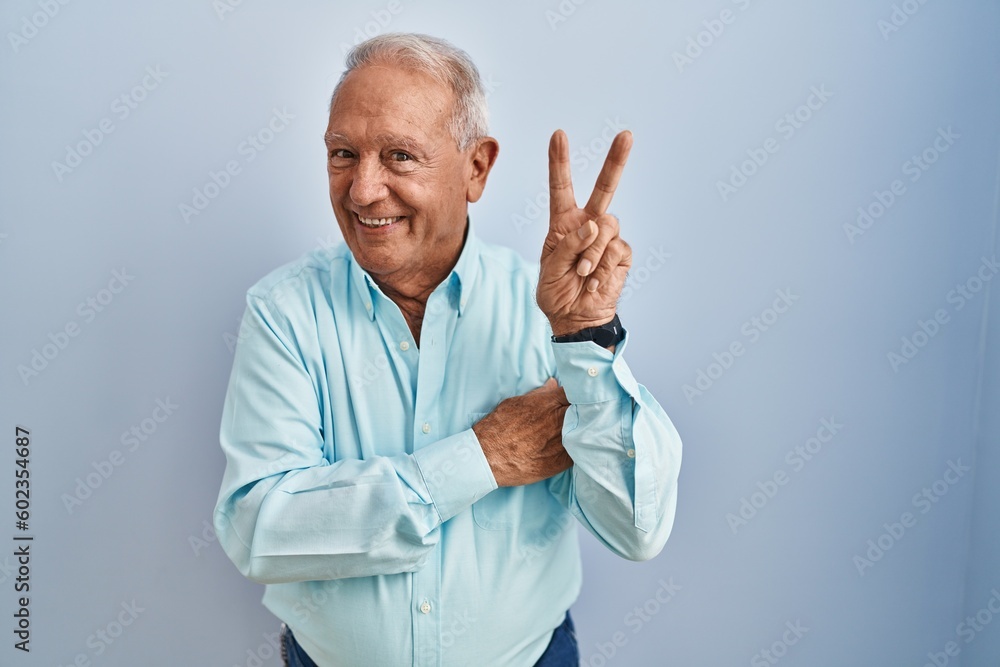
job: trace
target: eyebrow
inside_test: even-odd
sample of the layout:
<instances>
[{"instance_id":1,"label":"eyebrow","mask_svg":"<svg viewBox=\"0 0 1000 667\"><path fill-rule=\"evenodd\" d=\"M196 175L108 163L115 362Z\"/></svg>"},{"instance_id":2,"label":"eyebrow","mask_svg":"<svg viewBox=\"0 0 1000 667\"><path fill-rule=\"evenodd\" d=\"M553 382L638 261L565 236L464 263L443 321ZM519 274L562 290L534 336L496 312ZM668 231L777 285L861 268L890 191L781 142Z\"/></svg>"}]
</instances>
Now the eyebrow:
<instances>
[{"instance_id":1,"label":"eyebrow","mask_svg":"<svg viewBox=\"0 0 1000 667\"><path fill-rule=\"evenodd\" d=\"M374 141L379 144L388 145L405 149L409 151L415 152L420 149L420 145L412 139L397 135L383 133L375 136ZM325 143L330 143L339 142L348 144L352 143L346 136L338 133L330 132L324 134Z\"/></svg>"}]
</instances>

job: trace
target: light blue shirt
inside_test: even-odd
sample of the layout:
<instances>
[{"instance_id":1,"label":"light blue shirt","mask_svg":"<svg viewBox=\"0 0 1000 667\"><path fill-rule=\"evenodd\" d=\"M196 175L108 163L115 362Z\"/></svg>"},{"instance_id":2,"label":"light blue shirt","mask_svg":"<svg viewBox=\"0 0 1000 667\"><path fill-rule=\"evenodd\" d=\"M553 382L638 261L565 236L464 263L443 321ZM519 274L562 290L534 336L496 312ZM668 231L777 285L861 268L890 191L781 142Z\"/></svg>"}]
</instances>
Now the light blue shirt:
<instances>
[{"instance_id":1,"label":"light blue shirt","mask_svg":"<svg viewBox=\"0 0 1000 667\"><path fill-rule=\"evenodd\" d=\"M673 524L682 445L673 424L646 388L636 382L623 357L628 337L612 352L591 342L551 343L548 322L533 300L538 270L511 250L477 240L470 223L458 264L428 298L418 348L399 309L355 261L346 245L317 250L269 274L249 290L219 434L227 465L213 521L222 547L245 577L267 585L262 603L291 627L302 647L320 666L531 666L539 658L581 587L580 553L573 516L611 550L627 559L647 560L661 551ZM551 376L557 376L571 404L565 416L561 439L575 466L549 479L523 487L499 488L471 426L504 399L539 387Z\"/></svg>"}]
</instances>

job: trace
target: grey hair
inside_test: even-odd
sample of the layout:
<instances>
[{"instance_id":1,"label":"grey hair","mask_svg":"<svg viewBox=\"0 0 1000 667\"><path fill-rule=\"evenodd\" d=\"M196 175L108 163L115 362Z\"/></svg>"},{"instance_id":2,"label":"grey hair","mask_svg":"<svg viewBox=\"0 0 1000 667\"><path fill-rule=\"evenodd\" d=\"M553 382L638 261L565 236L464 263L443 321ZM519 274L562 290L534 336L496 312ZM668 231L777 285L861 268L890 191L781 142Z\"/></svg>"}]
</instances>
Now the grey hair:
<instances>
[{"instance_id":1,"label":"grey hair","mask_svg":"<svg viewBox=\"0 0 1000 667\"><path fill-rule=\"evenodd\" d=\"M346 57L346 68L333 91L330 101L331 111L339 90L346 77L353 71L366 65L377 64L395 65L425 73L451 88L456 98L448 127L460 150L464 151L477 140L488 135L488 110L485 91L478 69L467 53L442 39L415 33L387 33L369 39L354 46Z\"/></svg>"}]
</instances>

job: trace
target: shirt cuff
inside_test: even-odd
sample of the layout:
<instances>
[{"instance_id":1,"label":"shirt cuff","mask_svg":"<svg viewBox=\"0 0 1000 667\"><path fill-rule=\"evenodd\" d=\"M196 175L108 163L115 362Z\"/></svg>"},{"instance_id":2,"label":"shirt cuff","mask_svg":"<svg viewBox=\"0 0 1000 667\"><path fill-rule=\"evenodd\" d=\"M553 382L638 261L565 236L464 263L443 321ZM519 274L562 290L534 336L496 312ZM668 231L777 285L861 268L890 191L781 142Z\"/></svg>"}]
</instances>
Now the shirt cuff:
<instances>
[{"instance_id":1,"label":"shirt cuff","mask_svg":"<svg viewBox=\"0 0 1000 667\"><path fill-rule=\"evenodd\" d=\"M568 401L573 405L598 403L621 398L622 390L633 396L638 394L638 385L622 357L630 336L626 330L624 339L617 344L614 353L591 341L552 343L559 382L564 389Z\"/></svg>"},{"instance_id":2,"label":"shirt cuff","mask_svg":"<svg viewBox=\"0 0 1000 667\"><path fill-rule=\"evenodd\" d=\"M471 428L426 446L414 452L413 457L422 476L431 500L439 515L442 523L463 511L498 487L482 448L474 432Z\"/></svg>"}]
</instances>

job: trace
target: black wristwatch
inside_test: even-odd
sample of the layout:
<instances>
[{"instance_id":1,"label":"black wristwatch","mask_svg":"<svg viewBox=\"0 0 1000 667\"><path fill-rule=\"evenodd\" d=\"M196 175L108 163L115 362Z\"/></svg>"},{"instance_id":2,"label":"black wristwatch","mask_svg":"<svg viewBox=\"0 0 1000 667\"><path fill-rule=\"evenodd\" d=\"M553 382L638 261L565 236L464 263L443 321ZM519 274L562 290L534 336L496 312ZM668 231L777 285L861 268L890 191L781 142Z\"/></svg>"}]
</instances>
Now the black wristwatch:
<instances>
[{"instance_id":1,"label":"black wristwatch","mask_svg":"<svg viewBox=\"0 0 1000 667\"><path fill-rule=\"evenodd\" d=\"M586 328L574 333L560 336L552 335L552 342L557 343L587 341L592 341L605 348L621 343L625 336L625 331L622 327L617 312L611 321L601 326Z\"/></svg>"}]
</instances>

